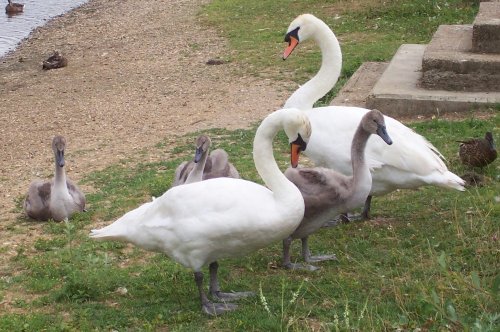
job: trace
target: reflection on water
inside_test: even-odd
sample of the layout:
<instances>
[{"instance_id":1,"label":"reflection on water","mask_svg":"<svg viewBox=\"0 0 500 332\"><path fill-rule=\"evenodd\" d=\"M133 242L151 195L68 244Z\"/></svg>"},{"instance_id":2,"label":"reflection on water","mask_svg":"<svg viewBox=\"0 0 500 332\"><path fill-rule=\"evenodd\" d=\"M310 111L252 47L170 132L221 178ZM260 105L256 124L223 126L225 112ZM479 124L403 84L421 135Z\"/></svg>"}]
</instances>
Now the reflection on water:
<instances>
[{"instance_id":1,"label":"reflection on water","mask_svg":"<svg viewBox=\"0 0 500 332\"><path fill-rule=\"evenodd\" d=\"M18 43L23 39L28 36L33 29L46 23L49 19L62 14L88 1L89 0L14 0L12 1L25 4L24 8L24 12L12 15L5 14L5 7L7 4L7 0L0 0L0 57L4 55L9 51L15 48Z\"/></svg>"}]
</instances>

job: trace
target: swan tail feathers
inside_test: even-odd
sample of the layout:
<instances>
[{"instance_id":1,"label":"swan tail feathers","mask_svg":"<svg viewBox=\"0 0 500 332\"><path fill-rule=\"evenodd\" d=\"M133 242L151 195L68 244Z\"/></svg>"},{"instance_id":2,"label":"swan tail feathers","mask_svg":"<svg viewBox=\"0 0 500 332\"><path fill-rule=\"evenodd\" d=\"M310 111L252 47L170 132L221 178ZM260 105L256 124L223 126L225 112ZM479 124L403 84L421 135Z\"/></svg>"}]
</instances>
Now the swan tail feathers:
<instances>
[{"instance_id":1,"label":"swan tail feathers","mask_svg":"<svg viewBox=\"0 0 500 332\"><path fill-rule=\"evenodd\" d=\"M442 184L442 186L451 189L453 189L461 191L465 191L465 181L461 178L455 174L449 171L448 170L445 174L445 179L446 179Z\"/></svg>"},{"instance_id":2,"label":"swan tail feathers","mask_svg":"<svg viewBox=\"0 0 500 332\"><path fill-rule=\"evenodd\" d=\"M123 223L118 223L119 219L118 221L100 229L94 229L90 231L89 237L95 239L104 241L108 240L109 241L113 240L124 241L126 240L126 235L127 233L124 227Z\"/></svg>"}]
</instances>

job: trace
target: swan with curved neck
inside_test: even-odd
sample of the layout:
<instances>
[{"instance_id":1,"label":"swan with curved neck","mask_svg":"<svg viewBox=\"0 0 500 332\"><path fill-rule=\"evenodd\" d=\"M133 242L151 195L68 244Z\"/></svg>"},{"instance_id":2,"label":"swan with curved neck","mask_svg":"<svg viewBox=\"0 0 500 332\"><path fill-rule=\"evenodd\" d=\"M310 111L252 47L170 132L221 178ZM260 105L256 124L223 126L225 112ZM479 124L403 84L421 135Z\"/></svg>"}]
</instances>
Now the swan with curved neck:
<instances>
[{"instance_id":1,"label":"swan with curved neck","mask_svg":"<svg viewBox=\"0 0 500 332\"><path fill-rule=\"evenodd\" d=\"M292 269L301 269L316 270L315 266L290 263L290 246L293 240L298 238L302 239L302 255L306 263L335 259L335 255L319 256L311 257L307 241L309 235L315 232L324 224L339 214L362 206L369 194L371 189L372 177L364 156L364 151L370 135L375 134L381 137L386 144L391 145L392 141L387 133L383 115L378 110L373 110L364 115L354 135L351 146L352 176L346 176L331 169L318 167L310 168L288 168L284 175L297 186L303 195L305 203L305 212L304 217L298 228L283 242L283 266Z\"/></svg>"},{"instance_id":2,"label":"swan with curved neck","mask_svg":"<svg viewBox=\"0 0 500 332\"><path fill-rule=\"evenodd\" d=\"M364 108L344 106L332 106L312 108L313 104L333 87L337 81L342 61L340 48L337 38L324 22L310 14L304 14L297 17L289 26L285 39L289 44L284 53L285 59L299 43L312 39L317 40L322 52L322 65L317 75L297 90L285 103L286 107L296 107L306 112L311 122L312 134L306 155L315 162L316 166L322 166L334 169L346 175L352 174L350 149L351 143L350 139L361 119L369 110ZM384 115L386 125L395 143L389 147L379 140L369 139L365 153L372 175L372 189L366 201L362 216L368 219L372 195L383 195L398 189L413 189L425 185L434 185L463 191L465 183L460 177L449 171L443 161L444 157L434 146L423 137L393 118Z\"/></svg>"},{"instance_id":3,"label":"swan with curved neck","mask_svg":"<svg viewBox=\"0 0 500 332\"><path fill-rule=\"evenodd\" d=\"M294 20L290 25L284 40L290 44L285 50L283 56L285 61L299 43L310 38L314 40L319 45L322 55L322 63L320 69L317 74L293 93L285 103L284 107L295 107L304 110L313 108L314 103L328 93L334 86L338 80L341 72L342 62L342 55L340 45L333 31L321 20L310 14L303 14Z\"/></svg>"},{"instance_id":4,"label":"swan with curved neck","mask_svg":"<svg viewBox=\"0 0 500 332\"><path fill-rule=\"evenodd\" d=\"M272 144L274 137L280 129L284 129L291 143L292 153L292 167L297 165L299 152L305 149L310 133L309 121L302 111L291 109L282 109L271 114L264 119L256 132L253 147L254 164L267 187L246 180L230 178L216 178L171 188L160 197L129 212L110 225L98 230L92 230L90 237L100 240L116 240L130 242L147 250L162 252L181 264L193 270L199 293L202 311L210 315L218 315L236 308L236 304L229 304L210 301L203 288L203 275L200 268L209 263L210 277L209 292L215 298L231 298L248 295L248 293L239 294L225 293L220 291L217 279L218 259L244 255L285 238L297 228L304 214L304 202L299 189L284 176L274 159Z\"/></svg>"},{"instance_id":5,"label":"swan with curved neck","mask_svg":"<svg viewBox=\"0 0 500 332\"><path fill-rule=\"evenodd\" d=\"M191 183L213 178L222 177L240 178L239 174L235 167L229 162L227 153L222 149L216 149L209 154L209 150L211 145L211 139L206 135L200 135L196 140L196 146L194 159L191 161L185 161L178 166L176 170L172 186Z\"/></svg>"},{"instance_id":6,"label":"swan with curved neck","mask_svg":"<svg viewBox=\"0 0 500 332\"><path fill-rule=\"evenodd\" d=\"M61 136L54 136L52 143L52 149L54 154L55 164L55 174L54 179L47 181L37 180L31 183L26 197L24 203L24 209L27 215L33 219L42 220L52 219L56 221L68 220L74 212L80 212L85 210L85 196L81 190L67 177L64 169L65 163L64 155L66 144L65 138Z\"/></svg>"}]
</instances>

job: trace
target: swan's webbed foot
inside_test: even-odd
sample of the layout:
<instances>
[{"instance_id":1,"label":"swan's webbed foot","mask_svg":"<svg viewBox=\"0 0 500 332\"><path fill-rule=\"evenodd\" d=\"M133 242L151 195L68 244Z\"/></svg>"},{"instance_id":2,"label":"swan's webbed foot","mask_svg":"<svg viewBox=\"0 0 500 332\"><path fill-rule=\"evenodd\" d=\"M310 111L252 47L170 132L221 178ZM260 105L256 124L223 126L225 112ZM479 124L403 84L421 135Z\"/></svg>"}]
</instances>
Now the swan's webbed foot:
<instances>
[{"instance_id":1,"label":"swan's webbed foot","mask_svg":"<svg viewBox=\"0 0 500 332\"><path fill-rule=\"evenodd\" d=\"M255 293L250 291L240 292L222 292L219 290L211 293L212 297L219 300L229 301L229 302L237 300L248 297L255 296Z\"/></svg>"},{"instance_id":2,"label":"swan's webbed foot","mask_svg":"<svg viewBox=\"0 0 500 332\"><path fill-rule=\"evenodd\" d=\"M337 218L326 222L322 225L322 228L326 228L333 227L337 226L343 222L339 219L341 218Z\"/></svg>"},{"instance_id":3,"label":"swan's webbed foot","mask_svg":"<svg viewBox=\"0 0 500 332\"><path fill-rule=\"evenodd\" d=\"M306 257L305 260L308 263L314 263L323 261L336 260L337 260L337 258L335 254L331 254L333 255L321 255Z\"/></svg>"},{"instance_id":4,"label":"swan's webbed foot","mask_svg":"<svg viewBox=\"0 0 500 332\"><path fill-rule=\"evenodd\" d=\"M286 269L293 270L298 270L315 271L320 269L320 267L315 266L307 264L293 263L286 263L288 264L284 264L284 266Z\"/></svg>"},{"instance_id":5,"label":"swan's webbed foot","mask_svg":"<svg viewBox=\"0 0 500 332\"><path fill-rule=\"evenodd\" d=\"M218 268L218 264L215 260L214 262L210 263L209 267L210 273L210 279L209 292L214 299L225 301L232 301L251 296L253 296L256 294L253 292L221 292L219 285L217 276Z\"/></svg>"},{"instance_id":6,"label":"swan's webbed foot","mask_svg":"<svg viewBox=\"0 0 500 332\"><path fill-rule=\"evenodd\" d=\"M202 303L202 311L206 314L213 316L221 315L222 314L227 312L236 310L238 306L236 304L228 303L220 303L208 301L204 302L206 303Z\"/></svg>"}]
</instances>

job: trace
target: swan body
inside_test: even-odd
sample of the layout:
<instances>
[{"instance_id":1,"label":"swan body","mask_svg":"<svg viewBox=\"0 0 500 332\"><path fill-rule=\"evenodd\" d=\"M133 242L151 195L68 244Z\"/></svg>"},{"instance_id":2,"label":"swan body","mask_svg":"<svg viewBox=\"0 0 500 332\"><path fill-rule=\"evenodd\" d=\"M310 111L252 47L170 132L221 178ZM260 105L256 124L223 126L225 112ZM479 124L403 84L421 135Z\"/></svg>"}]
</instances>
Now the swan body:
<instances>
[{"instance_id":1,"label":"swan body","mask_svg":"<svg viewBox=\"0 0 500 332\"><path fill-rule=\"evenodd\" d=\"M176 170L174 179L173 186L201 181L203 180L220 177L240 178L239 174L234 165L229 162L227 152L222 149L216 149L209 154L209 149L211 145L211 141L209 137L205 135L200 135L196 141L195 158L191 161L185 161L178 166Z\"/></svg>"},{"instance_id":2,"label":"swan body","mask_svg":"<svg viewBox=\"0 0 500 332\"><path fill-rule=\"evenodd\" d=\"M484 138L477 138L471 139L464 141L457 141L460 143L459 150L459 156L462 163L467 166L474 167L484 167L493 162L497 157L497 153L494 142L492 132L486 132Z\"/></svg>"},{"instance_id":3,"label":"swan body","mask_svg":"<svg viewBox=\"0 0 500 332\"><path fill-rule=\"evenodd\" d=\"M207 314L216 315L235 308L235 305L210 302L202 289L203 276L200 270L205 264L210 264L210 293L215 297L223 297L228 294L220 292L217 280L217 259L244 255L287 237L299 225L304 213L304 201L298 188L285 177L274 160L272 146L273 137L283 127L292 144L292 165L297 165L298 154L305 146L310 134L310 126L307 118L300 110L284 109L272 113L263 120L255 135L253 152L255 165L267 187L245 180L230 178L217 178L174 187L155 200L147 203L127 213L110 225L98 230L92 230L90 237L100 240L116 240L130 242L147 250L162 252L186 267L193 269L199 292L203 310Z\"/></svg>"},{"instance_id":4,"label":"swan body","mask_svg":"<svg viewBox=\"0 0 500 332\"><path fill-rule=\"evenodd\" d=\"M8 4L6 5L5 10L7 14L14 14L23 12L24 8L24 4L16 3L15 3L10 0L8 0Z\"/></svg>"},{"instance_id":5,"label":"swan body","mask_svg":"<svg viewBox=\"0 0 500 332\"><path fill-rule=\"evenodd\" d=\"M47 181L37 180L31 183L26 197L24 203L24 209L27 215L33 219L42 220L52 219L58 221L68 220L73 213L84 211L86 201L85 196L81 190L66 175L64 169L65 162L64 155L66 140L61 136L54 136L52 143L52 147L55 158L55 175L54 179Z\"/></svg>"},{"instance_id":6,"label":"swan body","mask_svg":"<svg viewBox=\"0 0 500 332\"><path fill-rule=\"evenodd\" d=\"M385 144L391 145L392 141L387 133L383 115L378 110L373 110L364 115L353 137L351 146L352 176L346 176L331 169L319 167L309 168L288 168L284 175L297 186L303 195L305 203L305 215L299 226L288 238L283 241L283 265L290 269L304 268L315 271L316 267L309 265L292 264L290 260L290 246L293 239L302 238L302 252L305 262L312 262L336 258L333 256L321 256L311 257L307 241L309 235L315 232L323 225L334 217L346 211L350 211L363 205L370 193L372 178L368 165L365 160L364 152L368 140L373 133L381 137L374 137L377 141L381 138Z\"/></svg>"},{"instance_id":7,"label":"swan body","mask_svg":"<svg viewBox=\"0 0 500 332\"><path fill-rule=\"evenodd\" d=\"M298 43L312 38L319 44L322 54L322 64L320 70L312 79L295 91L285 103L285 107L295 107L303 110L311 120L312 134L306 154L316 165L331 168L347 175L352 175L350 147L350 140L362 118L369 110L364 108L343 106L330 106L313 108L313 104L333 87L338 79L342 62L342 57L338 41L334 34L324 22L309 13L298 16L290 25L284 40L289 43L282 57L287 58ZM465 183L461 178L449 171L443 161L444 157L432 144L423 137L393 118L384 115L386 126L394 141L394 145L388 146L375 137L369 139L365 151L367 162L372 173L372 189L365 205L363 216L368 219L371 196L386 194L397 189L413 189L425 185L434 185L463 191Z\"/></svg>"}]
</instances>

